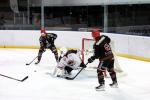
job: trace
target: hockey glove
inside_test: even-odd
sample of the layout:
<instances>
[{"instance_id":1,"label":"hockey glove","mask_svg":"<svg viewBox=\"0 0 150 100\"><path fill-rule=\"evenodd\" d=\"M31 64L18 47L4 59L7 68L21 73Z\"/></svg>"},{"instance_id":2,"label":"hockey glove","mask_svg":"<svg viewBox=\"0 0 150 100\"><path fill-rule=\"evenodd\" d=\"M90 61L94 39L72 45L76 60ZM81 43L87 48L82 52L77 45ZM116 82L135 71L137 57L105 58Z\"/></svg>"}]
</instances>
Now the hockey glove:
<instances>
[{"instance_id":1,"label":"hockey glove","mask_svg":"<svg viewBox=\"0 0 150 100\"><path fill-rule=\"evenodd\" d=\"M86 68L87 66L82 62L81 61L80 67Z\"/></svg>"},{"instance_id":2,"label":"hockey glove","mask_svg":"<svg viewBox=\"0 0 150 100\"><path fill-rule=\"evenodd\" d=\"M52 45L48 43L46 46L46 48L50 48L51 46Z\"/></svg>"},{"instance_id":3,"label":"hockey glove","mask_svg":"<svg viewBox=\"0 0 150 100\"><path fill-rule=\"evenodd\" d=\"M95 57L93 56L88 59L88 63L92 63L95 59Z\"/></svg>"}]
</instances>

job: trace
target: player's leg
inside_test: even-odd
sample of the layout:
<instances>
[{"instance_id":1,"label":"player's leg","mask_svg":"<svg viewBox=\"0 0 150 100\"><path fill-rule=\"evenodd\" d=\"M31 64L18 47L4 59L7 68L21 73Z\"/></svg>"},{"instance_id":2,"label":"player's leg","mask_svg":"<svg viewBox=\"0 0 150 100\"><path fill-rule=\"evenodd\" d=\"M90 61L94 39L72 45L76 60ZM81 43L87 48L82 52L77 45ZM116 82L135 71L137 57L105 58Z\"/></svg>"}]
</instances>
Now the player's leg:
<instances>
[{"instance_id":1,"label":"player's leg","mask_svg":"<svg viewBox=\"0 0 150 100\"><path fill-rule=\"evenodd\" d=\"M52 45L50 48L52 52L53 53L54 53L55 58L57 62L59 61L58 52L56 47L54 46L56 45Z\"/></svg>"},{"instance_id":2,"label":"player's leg","mask_svg":"<svg viewBox=\"0 0 150 100\"><path fill-rule=\"evenodd\" d=\"M103 91L105 87L104 73L105 69L103 66L103 62L102 60L99 64L98 68L97 69L97 74L99 85L100 86L95 87L96 90Z\"/></svg>"},{"instance_id":3,"label":"player's leg","mask_svg":"<svg viewBox=\"0 0 150 100\"><path fill-rule=\"evenodd\" d=\"M118 87L117 79L115 70L114 69L114 60L112 59L113 60L109 60L109 62L107 63L109 63L107 67L107 71L108 71L112 80L112 83L109 85L112 87Z\"/></svg>"},{"instance_id":4,"label":"player's leg","mask_svg":"<svg viewBox=\"0 0 150 100\"><path fill-rule=\"evenodd\" d=\"M43 52L45 52L45 49L42 47L40 47L38 54L38 58L37 62L34 63L37 64L41 61L41 60Z\"/></svg>"},{"instance_id":5,"label":"player's leg","mask_svg":"<svg viewBox=\"0 0 150 100\"><path fill-rule=\"evenodd\" d=\"M62 76L60 77L64 76L65 72L65 67L67 64L66 65L66 60L64 60L68 58L64 57L58 62L58 63L56 67L54 68L53 75L56 76Z\"/></svg>"}]
</instances>

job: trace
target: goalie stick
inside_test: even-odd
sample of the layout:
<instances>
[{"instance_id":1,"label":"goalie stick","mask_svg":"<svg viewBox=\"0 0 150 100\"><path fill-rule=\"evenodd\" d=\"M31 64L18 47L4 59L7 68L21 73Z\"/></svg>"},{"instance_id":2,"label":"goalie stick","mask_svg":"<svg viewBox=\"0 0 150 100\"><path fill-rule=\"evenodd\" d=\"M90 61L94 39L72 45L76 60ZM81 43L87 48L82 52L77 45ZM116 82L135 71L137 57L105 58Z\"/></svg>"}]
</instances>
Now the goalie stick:
<instances>
[{"instance_id":1,"label":"goalie stick","mask_svg":"<svg viewBox=\"0 0 150 100\"><path fill-rule=\"evenodd\" d=\"M75 79L78 75L85 67L82 67L78 73L73 77L72 78L70 77L64 77L68 80L72 80ZM86 65L88 64L87 62Z\"/></svg>"},{"instance_id":2,"label":"goalie stick","mask_svg":"<svg viewBox=\"0 0 150 100\"><path fill-rule=\"evenodd\" d=\"M22 82L26 80L28 77L29 76L24 77L23 79L19 79L11 77L6 75L0 74L0 76L1 76L14 80Z\"/></svg>"},{"instance_id":3,"label":"goalie stick","mask_svg":"<svg viewBox=\"0 0 150 100\"><path fill-rule=\"evenodd\" d=\"M26 65L30 65L38 56L36 56L31 62L27 63L26 64Z\"/></svg>"}]
</instances>

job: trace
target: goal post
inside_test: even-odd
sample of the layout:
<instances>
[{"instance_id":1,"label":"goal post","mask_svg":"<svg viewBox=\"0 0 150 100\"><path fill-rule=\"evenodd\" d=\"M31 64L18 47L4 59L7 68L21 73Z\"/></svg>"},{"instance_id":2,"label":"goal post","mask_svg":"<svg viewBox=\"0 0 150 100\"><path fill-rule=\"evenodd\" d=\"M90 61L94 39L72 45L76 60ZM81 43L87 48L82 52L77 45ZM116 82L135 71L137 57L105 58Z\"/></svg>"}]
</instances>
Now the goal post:
<instances>
[{"instance_id":1,"label":"goal post","mask_svg":"<svg viewBox=\"0 0 150 100\"><path fill-rule=\"evenodd\" d=\"M84 56L85 58L85 53L88 49L89 47L89 49L93 47L92 46L93 44L94 43L93 40L91 39L83 38L82 41L82 60L84 61L85 60ZM90 42L91 43L88 43L86 42ZM92 42L93 42L92 44L91 41ZM92 50L93 50L94 49L92 49Z\"/></svg>"}]
</instances>

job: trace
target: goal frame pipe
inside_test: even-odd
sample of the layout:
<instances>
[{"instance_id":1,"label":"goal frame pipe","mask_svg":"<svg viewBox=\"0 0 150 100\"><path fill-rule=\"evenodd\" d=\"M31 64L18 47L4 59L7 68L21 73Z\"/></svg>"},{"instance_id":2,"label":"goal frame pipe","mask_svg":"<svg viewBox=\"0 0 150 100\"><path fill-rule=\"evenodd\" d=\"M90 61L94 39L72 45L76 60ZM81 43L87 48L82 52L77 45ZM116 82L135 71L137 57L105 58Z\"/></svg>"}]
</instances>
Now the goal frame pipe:
<instances>
[{"instance_id":1,"label":"goal frame pipe","mask_svg":"<svg viewBox=\"0 0 150 100\"><path fill-rule=\"evenodd\" d=\"M82 53L81 51L82 56L82 60L84 63L84 48L85 50L84 46L86 46L84 44L85 40L92 40L93 42L93 39L83 38L82 39Z\"/></svg>"}]
</instances>

